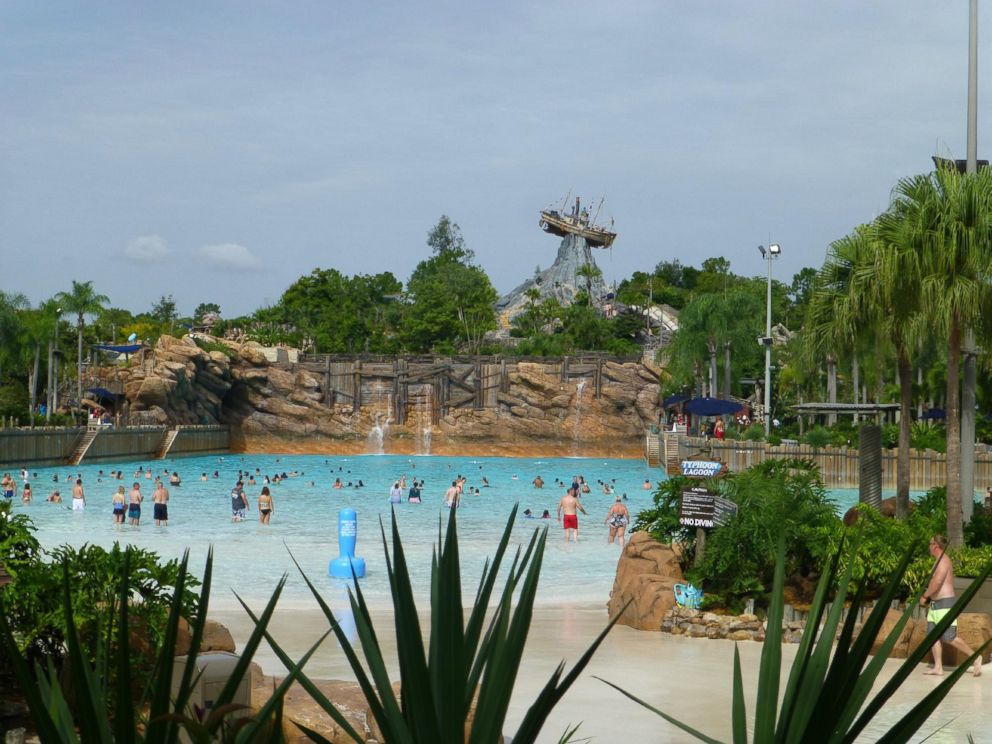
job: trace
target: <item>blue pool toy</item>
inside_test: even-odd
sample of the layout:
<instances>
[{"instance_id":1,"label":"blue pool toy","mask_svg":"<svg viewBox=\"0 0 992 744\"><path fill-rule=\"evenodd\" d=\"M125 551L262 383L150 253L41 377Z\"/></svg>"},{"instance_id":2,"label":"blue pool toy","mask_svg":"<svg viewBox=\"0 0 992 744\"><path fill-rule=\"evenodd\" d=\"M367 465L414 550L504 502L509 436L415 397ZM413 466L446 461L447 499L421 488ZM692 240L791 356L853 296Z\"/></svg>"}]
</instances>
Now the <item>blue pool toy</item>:
<instances>
[{"instance_id":1,"label":"blue pool toy","mask_svg":"<svg viewBox=\"0 0 992 744\"><path fill-rule=\"evenodd\" d=\"M338 520L338 534L340 555L329 563L328 570L329 575L336 578L351 579L354 571L354 576L360 578L365 576L366 567L364 558L354 556L357 540L357 515L355 510L351 508L346 508L339 511Z\"/></svg>"}]
</instances>

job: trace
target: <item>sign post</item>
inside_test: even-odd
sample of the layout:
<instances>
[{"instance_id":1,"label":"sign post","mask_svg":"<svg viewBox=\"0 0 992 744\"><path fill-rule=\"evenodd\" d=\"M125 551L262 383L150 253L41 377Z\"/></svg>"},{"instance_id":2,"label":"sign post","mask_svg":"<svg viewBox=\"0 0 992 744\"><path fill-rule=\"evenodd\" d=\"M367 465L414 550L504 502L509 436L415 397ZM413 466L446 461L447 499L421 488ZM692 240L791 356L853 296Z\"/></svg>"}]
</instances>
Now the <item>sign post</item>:
<instances>
[{"instance_id":1,"label":"sign post","mask_svg":"<svg viewBox=\"0 0 992 744\"><path fill-rule=\"evenodd\" d=\"M692 486L683 490L680 507L679 522L683 526L696 528L696 547L694 563L698 565L701 561L704 553L707 534L705 530L725 524L738 512L737 504L716 494L701 486ZM686 477L703 478L711 477L720 471L722 467L721 463L705 461L682 461L682 472Z\"/></svg>"}]
</instances>

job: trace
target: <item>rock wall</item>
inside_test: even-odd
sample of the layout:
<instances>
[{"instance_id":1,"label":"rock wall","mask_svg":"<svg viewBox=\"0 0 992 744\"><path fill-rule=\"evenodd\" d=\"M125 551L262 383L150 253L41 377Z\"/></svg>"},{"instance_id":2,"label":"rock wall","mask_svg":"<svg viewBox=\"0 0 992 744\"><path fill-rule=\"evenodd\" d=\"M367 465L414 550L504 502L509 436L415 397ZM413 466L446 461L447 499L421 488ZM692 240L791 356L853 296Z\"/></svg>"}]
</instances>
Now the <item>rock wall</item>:
<instances>
[{"instance_id":1,"label":"rock wall","mask_svg":"<svg viewBox=\"0 0 992 744\"><path fill-rule=\"evenodd\" d=\"M684 581L677 555L670 547L655 540L645 532L635 532L631 536L620 557L613 587L608 604L608 613L611 618L620 615L618 623L642 630L660 631L667 614L675 606L674 585Z\"/></svg>"},{"instance_id":2,"label":"rock wall","mask_svg":"<svg viewBox=\"0 0 992 744\"><path fill-rule=\"evenodd\" d=\"M451 408L426 434L421 420L411 416L404 425L384 425L382 410L366 406L356 413L350 405L325 406L318 376L294 365L270 362L256 343L239 344L199 335L203 348L194 339L163 336L142 361L112 373L122 383L133 417L144 417L148 424L229 424L232 428L231 448L250 451L340 453L381 452L401 454L459 454L641 456L645 429L659 420L659 370L642 363L604 362L600 397L595 396L591 387L563 381L536 362L518 362L508 373L506 391L499 394L496 408Z\"/></svg>"}]
</instances>

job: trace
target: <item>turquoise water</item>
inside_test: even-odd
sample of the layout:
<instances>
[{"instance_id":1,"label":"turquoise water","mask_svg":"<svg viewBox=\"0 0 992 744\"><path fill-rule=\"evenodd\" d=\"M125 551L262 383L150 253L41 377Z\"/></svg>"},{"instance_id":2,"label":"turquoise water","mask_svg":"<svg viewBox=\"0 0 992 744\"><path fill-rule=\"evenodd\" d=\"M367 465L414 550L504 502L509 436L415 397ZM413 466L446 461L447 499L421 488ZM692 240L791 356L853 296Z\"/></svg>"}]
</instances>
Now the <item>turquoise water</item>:
<instances>
[{"instance_id":1,"label":"turquoise water","mask_svg":"<svg viewBox=\"0 0 992 744\"><path fill-rule=\"evenodd\" d=\"M425 480L421 504L397 504L396 515L418 597L428 596L431 559L440 521L445 525L450 511L442 505L445 490L459 473L468 479L458 515L464 594L470 602L485 560L493 553L514 503L537 514L550 509L551 521L517 518L510 547L526 542L537 528L547 525L549 532L538 603L607 602L620 549L606 542L605 516L615 497L603 493L602 481L627 494L631 515L650 504L653 491L643 490L644 480L664 477L638 460L551 458L419 457L380 455L340 457L294 455L274 456L231 455L87 465L70 470L82 475L88 501L84 512L70 511L68 467L38 469L31 479L35 501L26 505L15 499L14 510L28 514L38 528L37 536L44 546L95 544L109 548L116 540L156 551L162 556L177 557L188 547L194 572L201 576L208 545L214 545L214 589L210 602L224 606L235 603L234 591L254 605L267 600L282 573L290 575L280 607L313 606L313 601L290 558L290 550L334 606L343 601L345 582L327 577L327 563L337 556L337 513L344 506L355 508L358 516L358 555L366 559L368 575L361 585L373 607L390 604L379 522L390 528L389 488L402 476ZM580 516L580 541L566 545L560 525L554 518L556 504L574 475L583 475L593 491L581 499L589 516ZM167 482L166 472L178 471L183 485L170 488L169 526L155 528L151 506L152 481L134 477L139 467L152 469ZM138 479L145 497L139 527L113 525L110 499L119 484L129 487ZM258 469L257 484L244 486L251 506L246 522L231 522L230 493L240 469L253 473ZM257 498L263 484L260 475L296 471L300 474L270 487L276 507L269 526L258 524ZM46 503L57 474L64 504ZM363 482L364 487L331 488L337 477L345 484ZM125 475L122 481L110 479L109 471L120 469ZM546 482L541 490L532 485L537 474Z\"/></svg>"},{"instance_id":2,"label":"turquoise water","mask_svg":"<svg viewBox=\"0 0 992 744\"><path fill-rule=\"evenodd\" d=\"M485 560L492 554L515 502L538 515L545 509L551 510L551 521L517 518L510 547L527 543L535 528L548 527L549 537L537 602L547 604L606 603L612 586L619 548L606 542L605 516L615 497L603 493L603 481L628 496L627 505L632 515L651 504L653 490L643 489L644 480L665 478L659 469L648 469L641 460L558 458L415 457L383 455L336 457L296 455L232 456L143 461L41 469L31 479L35 500L26 506L15 498L14 509L31 517L43 546L91 544L109 547L118 540L176 558L189 548L193 572L200 576L209 544L215 551L213 604L224 606L235 604L234 592L256 605L267 600L283 572L289 576L281 607L312 606L313 601L291 560L290 550L332 604L340 607L346 582L327 577L327 563L337 556L337 513L345 505L357 510L359 530L357 554L367 560L368 574L362 585L370 605L381 607L390 604L379 524L390 525L389 489L400 476L425 480L422 504L397 504L396 515L418 596L427 598L432 551L450 511L442 505L444 492L458 474L468 478L458 517L465 597L470 600ZM589 516L580 516L580 542L566 545L560 525L554 518L556 503L574 476L583 475L593 490L582 499ZM113 525L110 497L120 483L128 488L137 479L145 496L140 527ZM170 487L169 526L156 528L152 518L152 481L134 475L140 466L164 477L175 470L183 478L181 487ZM256 485L245 484L251 507L246 522L231 522L230 494L239 470L256 473ZM295 471L300 474L270 487L276 505L270 526L258 524L257 498L263 484L261 475ZM68 475L82 475L88 506L83 512L70 511ZM856 488L831 491L840 513L858 500ZM57 474L64 504L46 503ZM539 490L531 482L539 474L546 484ZM108 473L121 469L125 479L113 480ZM331 488L336 478L351 487Z\"/></svg>"}]
</instances>

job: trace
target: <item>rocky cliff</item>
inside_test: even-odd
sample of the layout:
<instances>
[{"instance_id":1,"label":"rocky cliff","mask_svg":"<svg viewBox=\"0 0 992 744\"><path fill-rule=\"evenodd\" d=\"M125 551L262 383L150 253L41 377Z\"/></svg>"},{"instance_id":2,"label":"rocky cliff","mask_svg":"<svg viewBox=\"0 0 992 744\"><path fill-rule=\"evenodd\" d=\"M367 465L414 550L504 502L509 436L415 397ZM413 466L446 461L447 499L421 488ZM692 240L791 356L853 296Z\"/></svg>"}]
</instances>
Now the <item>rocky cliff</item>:
<instances>
[{"instance_id":1,"label":"rocky cliff","mask_svg":"<svg viewBox=\"0 0 992 744\"><path fill-rule=\"evenodd\" d=\"M294 364L270 362L257 343L238 344L200 335L197 339L162 337L140 362L113 371L112 376L122 383L133 419L162 424L226 423L232 425L232 444L249 451L298 452L363 452L457 454L483 453L512 455L545 454L601 456L636 456L642 454L644 430L659 418L659 369L643 363L603 361L599 396L582 381L564 381L539 362L517 362L507 374L505 389L497 395L495 407L449 409L432 424L412 414L403 425L390 424L380 405L364 405L356 412L352 405L326 405L320 377Z\"/></svg>"}]
</instances>

